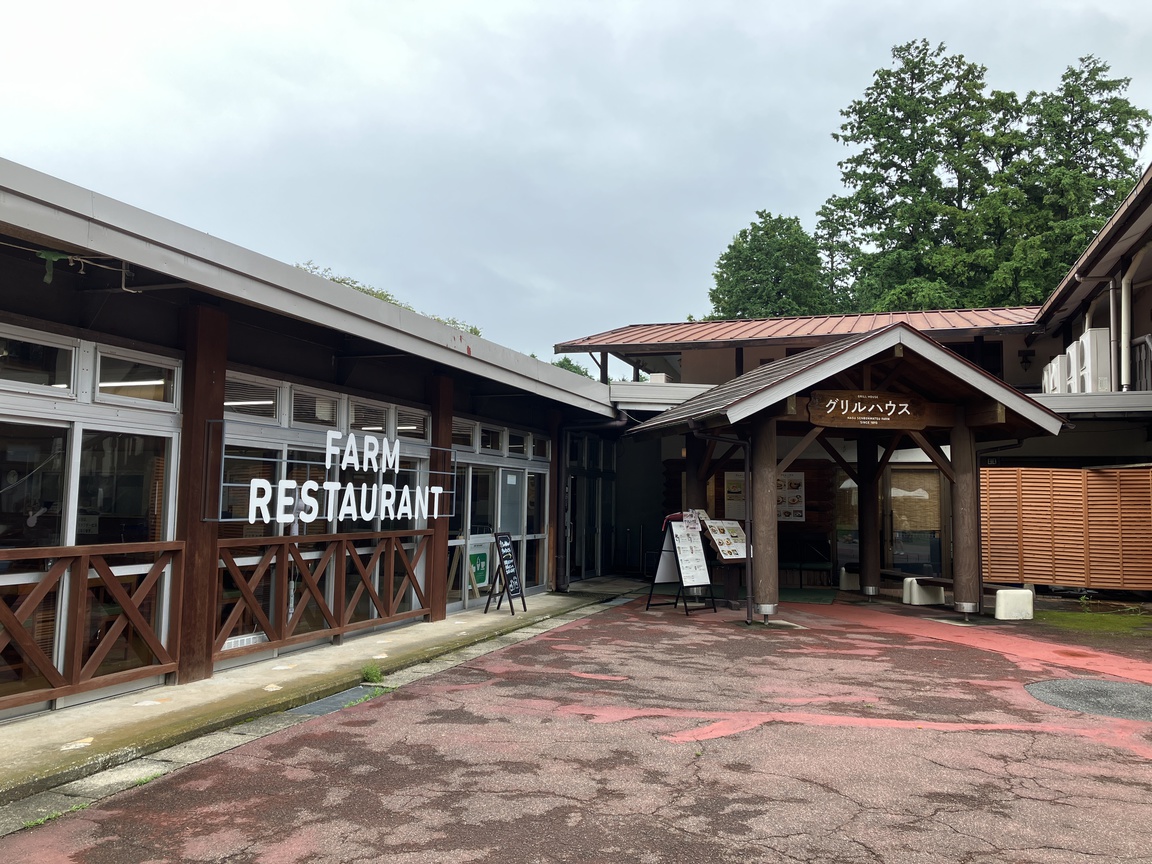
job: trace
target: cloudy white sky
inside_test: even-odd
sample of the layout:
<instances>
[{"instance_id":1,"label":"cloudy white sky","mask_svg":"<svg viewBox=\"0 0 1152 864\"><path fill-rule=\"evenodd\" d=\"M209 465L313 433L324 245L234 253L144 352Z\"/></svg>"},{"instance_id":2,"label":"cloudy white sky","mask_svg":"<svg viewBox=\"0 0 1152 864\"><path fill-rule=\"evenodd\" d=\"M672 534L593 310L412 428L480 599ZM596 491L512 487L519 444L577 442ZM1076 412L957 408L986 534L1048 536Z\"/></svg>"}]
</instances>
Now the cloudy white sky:
<instances>
[{"instance_id":1,"label":"cloudy white sky","mask_svg":"<svg viewBox=\"0 0 1152 864\"><path fill-rule=\"evenodd\" d=\"M839 190L838 114L890 60L891 46L924 37L987 67L990 86L1019 91L1056 88L1062 71L1084 54L1096 54L1132 80L1129 99L1152 109L1152 17L1141 2L1057 0L806 2L735 0L390 0L134 2L42 0L4 6L0 77L7 84L0 124L0 155L290 263L309 260L390 291L425 312L463 317L500 344L551 359L554 343L626 324L677 320L706 313L714 261L759 208L799 217L810 230L820 203Z\"/></svg>"}]
</instances>

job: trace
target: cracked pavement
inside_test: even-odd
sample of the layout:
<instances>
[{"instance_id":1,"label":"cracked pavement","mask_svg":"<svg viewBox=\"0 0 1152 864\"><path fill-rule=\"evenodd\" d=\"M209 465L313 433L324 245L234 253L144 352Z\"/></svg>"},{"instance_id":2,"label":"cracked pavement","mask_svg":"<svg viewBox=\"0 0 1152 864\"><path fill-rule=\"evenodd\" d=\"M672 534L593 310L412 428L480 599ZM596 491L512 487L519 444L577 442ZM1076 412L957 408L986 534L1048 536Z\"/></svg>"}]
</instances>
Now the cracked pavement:
<instances>
[{"instance_id":1,"label":"cracked pavement","mask_svg":"<svg viewBox=\"0 0 1152 864\"><path fill-rule=\"evenodd\" d=\"M642 600L594 614L403 686L388 695L288 727L0 840L0 860L47 862L401 862L723 862L1047 864L1152 860L1152 723L1075 712L1032 698L1024 686L1042 680L1079 678L1152 684L1152 662L1034 640L995 626L961 627L863 605L783 605L780 617L805 629L745 625L741 613L645 609Z\"/></svg>"}]
</instances>

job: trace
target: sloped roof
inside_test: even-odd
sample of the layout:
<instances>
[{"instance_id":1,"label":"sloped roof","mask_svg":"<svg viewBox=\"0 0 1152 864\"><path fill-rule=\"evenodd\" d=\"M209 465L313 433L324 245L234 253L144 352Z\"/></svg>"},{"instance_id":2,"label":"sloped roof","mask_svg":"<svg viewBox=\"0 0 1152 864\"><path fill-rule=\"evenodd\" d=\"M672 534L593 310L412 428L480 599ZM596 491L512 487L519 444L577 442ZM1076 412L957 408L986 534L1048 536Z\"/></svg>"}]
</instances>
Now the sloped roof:
<instances>
[{"instance_id":1,"label":"sloped roof","mask_svg":"<svg viewBox=\"0 0 1152 864\"><path fill-rule=\"evenodd\" d=\"M686 348L730 347L738 343L750 344L794 338L833 337L872 332L897 323L907 324L924 333L962 335L971 332L1033 332L1040 307L1026 306L979 309L940 310L733 320L630 325L555 345L556 353L595 351L655 353Z\"/></svg>"},{"instance_id":2,"label":"sloped roof","mask_svg":"<svg viewBox=\"0 0 1152 864\"><path fill-rule=\"evenodd\" d=\"M729 425L737 423L785 399L868 360L898 345L906 346L922 359L934 365L955 381L957 390L977 391L1002 404L1027 426L1056 435L1064 423L1063 418L906 324L898 323L870 333L856 334L758 368L717 386L635 427L631 433L670 432L696 425Z\"/></svg>"}]
</instances>

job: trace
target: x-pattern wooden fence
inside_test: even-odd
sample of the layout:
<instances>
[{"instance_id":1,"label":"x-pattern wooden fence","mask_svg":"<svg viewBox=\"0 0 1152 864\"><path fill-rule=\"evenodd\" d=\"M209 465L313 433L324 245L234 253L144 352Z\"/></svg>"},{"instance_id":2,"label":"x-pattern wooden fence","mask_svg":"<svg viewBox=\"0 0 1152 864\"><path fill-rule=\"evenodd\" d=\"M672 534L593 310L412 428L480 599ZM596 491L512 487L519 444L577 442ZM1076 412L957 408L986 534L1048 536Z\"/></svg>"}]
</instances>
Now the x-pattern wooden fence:
<instances>
[{"instance_id":1,"label":"x-pattern wooden fence","mask_svg":"<svg viewBox=\"0 0 1152 864\"><path fill-rule=\"evenodd\" d=\"M335 638L347 632L429 614L427 595L417 572L431 541L432 530L257 538L234 538L219 541L220 577L217 585L219 622L214 642L214 656L232 656L322 638ZM254 633L264 637L250 644L228 646L229 639ZM371 607L369 616L356 616L356 610L366 596ZM404 597L410 591L415 599L410 608L404 609ZM298 580L302 588L298 596L291 584ZM311 613L312 626L303 626Z\"/></svg>"},{"instance_id":2,"label":"x-pattern wooden fence","mask_svg":"<svg viewBox=\"0 0 1152 864\"><path fill-rule=\"evenodd\" d=\"M174 671L176 654L172 636L156 632L155 623L165 616L150 619L143 611L146 605L167 600L171 618L178 618L184 544L179 542L51 547L0 551L0 562L12 562L7 570L29 573L28 581L15 583L21 588L10 602L0 593L0 652L11 645L20 659L6 670L16 680L9 694L0 689L0 709L38 702ZM111 651L128 629L138 637L135 644L147 652L132 667L100 672ZM99 629L92 630L93 611L90 594L97 589L105 591L113 602L103 605ZM144 573L136 566L126 575L114 571L118 558L135 562L143 558L152 560ZM62 669L57 666L53 655L63 639ZM169 570L172 576L162 597L161 580Z\"/></svg>"}]
</instances>

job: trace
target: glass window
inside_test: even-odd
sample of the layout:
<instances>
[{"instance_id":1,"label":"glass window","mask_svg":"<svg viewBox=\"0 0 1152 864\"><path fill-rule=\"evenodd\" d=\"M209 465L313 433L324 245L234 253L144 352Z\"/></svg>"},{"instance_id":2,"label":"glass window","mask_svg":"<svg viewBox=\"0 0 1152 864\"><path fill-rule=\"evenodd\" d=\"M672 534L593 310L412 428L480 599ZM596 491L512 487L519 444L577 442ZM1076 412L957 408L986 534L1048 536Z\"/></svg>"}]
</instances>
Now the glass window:
<instances>
[{"instance_id":1,"label":"glass window","mask_svg":"<svg viewBox=\"0 0 1152 864\"><path fill-rule=\"evenodd\" d=\"M323 451L289 450L287 455L286 478L297 481L297 488L306 481L311 480L322 486L326 479L325 457ZM305 522L298 517L303 505L299 503L293 509L294 521L285 527L285 533L291 535L325 534L330 530L329 524L325 517L325 491L321 488L314 494L320 509L316 519L310 522Z\"/></svg>"},{"instance_id":2,"label":"glass window","mask_svg":"<svg viewBox=\"0 0 1152 864\"><path fill-rule=\"evenodd\" d=\"M308 424L334 427L336 423L338 399L330 395L312 393L305 391L293 391L293 412L292 419L294 424Z\"/></svg>"},{"instance_id":3,"label":"glass window","mask_svg":"<svg viewBox=\"0 0 1152 864\"><path fill-rule=\"evenodd\" d=\"M279 478L280 450L230 445L225 448L221 502L221 518L220 535L225 538L270 536L276 533L277 526L275 522L264 523L260 521L249 525L248 517L250 480L263 479L275 486Z\"/></svg>"},{"instance_id":4,"label":"glass window","mask_svg":"<svg viewBox=\"0 0 1152 864\"><path fill-rule=\"evenodd\" d=\"M385 435L387 431L389 408L385 406L362 402L354 400L350 402L350 428L355 431L370 432L379 435Z\"/></svg>"},{"instance_id":5,"label":"glass window","mask_svg":"<svg viewBox=\"0 0 1152 864\"><path fill-rule=\"evenodd\" d=\"M474 448L475 432L475 424L468 421L458 420L453 419L452 428L452 442L454 446L463 447L470 449Z\"/></svg>"},{"instance_id":6,"label":"glass window","mask_svg":"<svg viewBox=\"0 0 1152 864\"><path fill-rule=\"evenodd\" d=\"M156 364L111 356L101 355L98 362L97 395L108 396L170 404L175 403L175 368Z\"/></svg>"},{"instance_id":7,"label":"glass window","mask_svg":"<svg viewBox=\"0 0 1152 864\"><path fill-rule=\"evenodd\" d=\"M525 472L519 470L501 469L501 487L499 525L499 531L517 535L521 533L524 514L525 486Z\"/></svg>"},{"instance_id":8,"label":"glass window","mask_svg":"<svg viewBox=\"0 0 1152 864\"><path fill-rule=\"evenodd\" d=\"M482 450L502 452L503 448L503 430L487 427L481 427L480 440L480 446Z\"/></svg>"},{"instance_id":9,"label":"glass window","mask_svg":"<svg viewBox=\"0 0 1152 864\"><path fill-rule=\"evenodd\" d=\"M537 436L533 436L532 441L532 457L540 459L550 459L551 455L551 443L549 439Z\"/></svg>"},{"instance_id":10,"label":"glass window","mask_svg":"<svg viewBox=\"0 0 1152 864\"><path fill-rule=\"evenodd\" d=\"M397 437L413 440L428 441L428 416L421 412L403 408L397 408Z\"/></svg>"},{"instance_id":11,"label":"glass window","mask_svg":"<svg viewBox=\"0 0 1152 864\"><path fill-rule=\"evenodd\" d=\"M63 502L67 432L64 428L0 422L0 547L62 546L61 515Z\"/></svg>"},{"instance_id":12,"label":"glass window","mask_svg":"<svg viewBox=\"0 0 1152 864\"><path fill-rule=\"evenodd\" d=\"M81 441L77 534L77 543L84 544L158 542L165 539L165 496L168 447L168 438L119 432L93 430L84 432Z\"/></svg>"},{"instance_id":13,"label":"glass window","mask_svg":"<svg viewBox=\"0 0 1152 864\"><path fill-rule=\"evenodd\" d=\"M451 490L451 512L449 518L449 533L452 538L457 538L463 536L466 505L465 495L467 488L468 467L464 466L458 466L455 471L454 486Z\"/></svg>"},{"instance_id":14,"label":"glass window","mask_svg":"<svg viewBox=\"0 0 1152 864\"><path fill-rule=\"evenodd\" d=\"M496 469L482 466L472 466L472 474L470 504L470 535L484 535L494 533L496 514Z\"/></svg>"},{"instance_id":15,"label":"glass window","mask_svg":"<svg viewBox=\"0 0 1152 864\"><path fill-rule=\"evenodd\" d=\"M528 473L527 477L526 498L526 524L525 533L529 535L544 534L545 530L544 512L545 508L544 494L546 487L546 475L535 473Z\"/></svg>"},{"instance_id":16,"label":"glass window","mask_svg":"<svg viewBox=\"0 0 1152 864\"><path fill-rule=\"evenodd\" d=\"M511 455L519 455L524 456L528 455L528 438L525 434L513 432L509 432L508 437L508 453Z\"/></svg>"},{"instance_id":17,"label":"glass window","mask_svg":"<svg viewBox=\"0 0 1152 864\"><path fill-rule=\"evenodd\" d=\"M72 381L73 351L67 348L52 346L6 337L0 337L0 379L19 384L71 389Z\"/></svg>"},{"instance_id":18,"label":"glass window","mask_svg":"<svg viewBox=\"0 0 1152 864\"><path fill-rule=\"evenodd\" d=\"M227 379L225 385L224 407L226 411L273 420L278 418L278 404L279 388L270 385Z\"/></svg>"}]
</instances>

